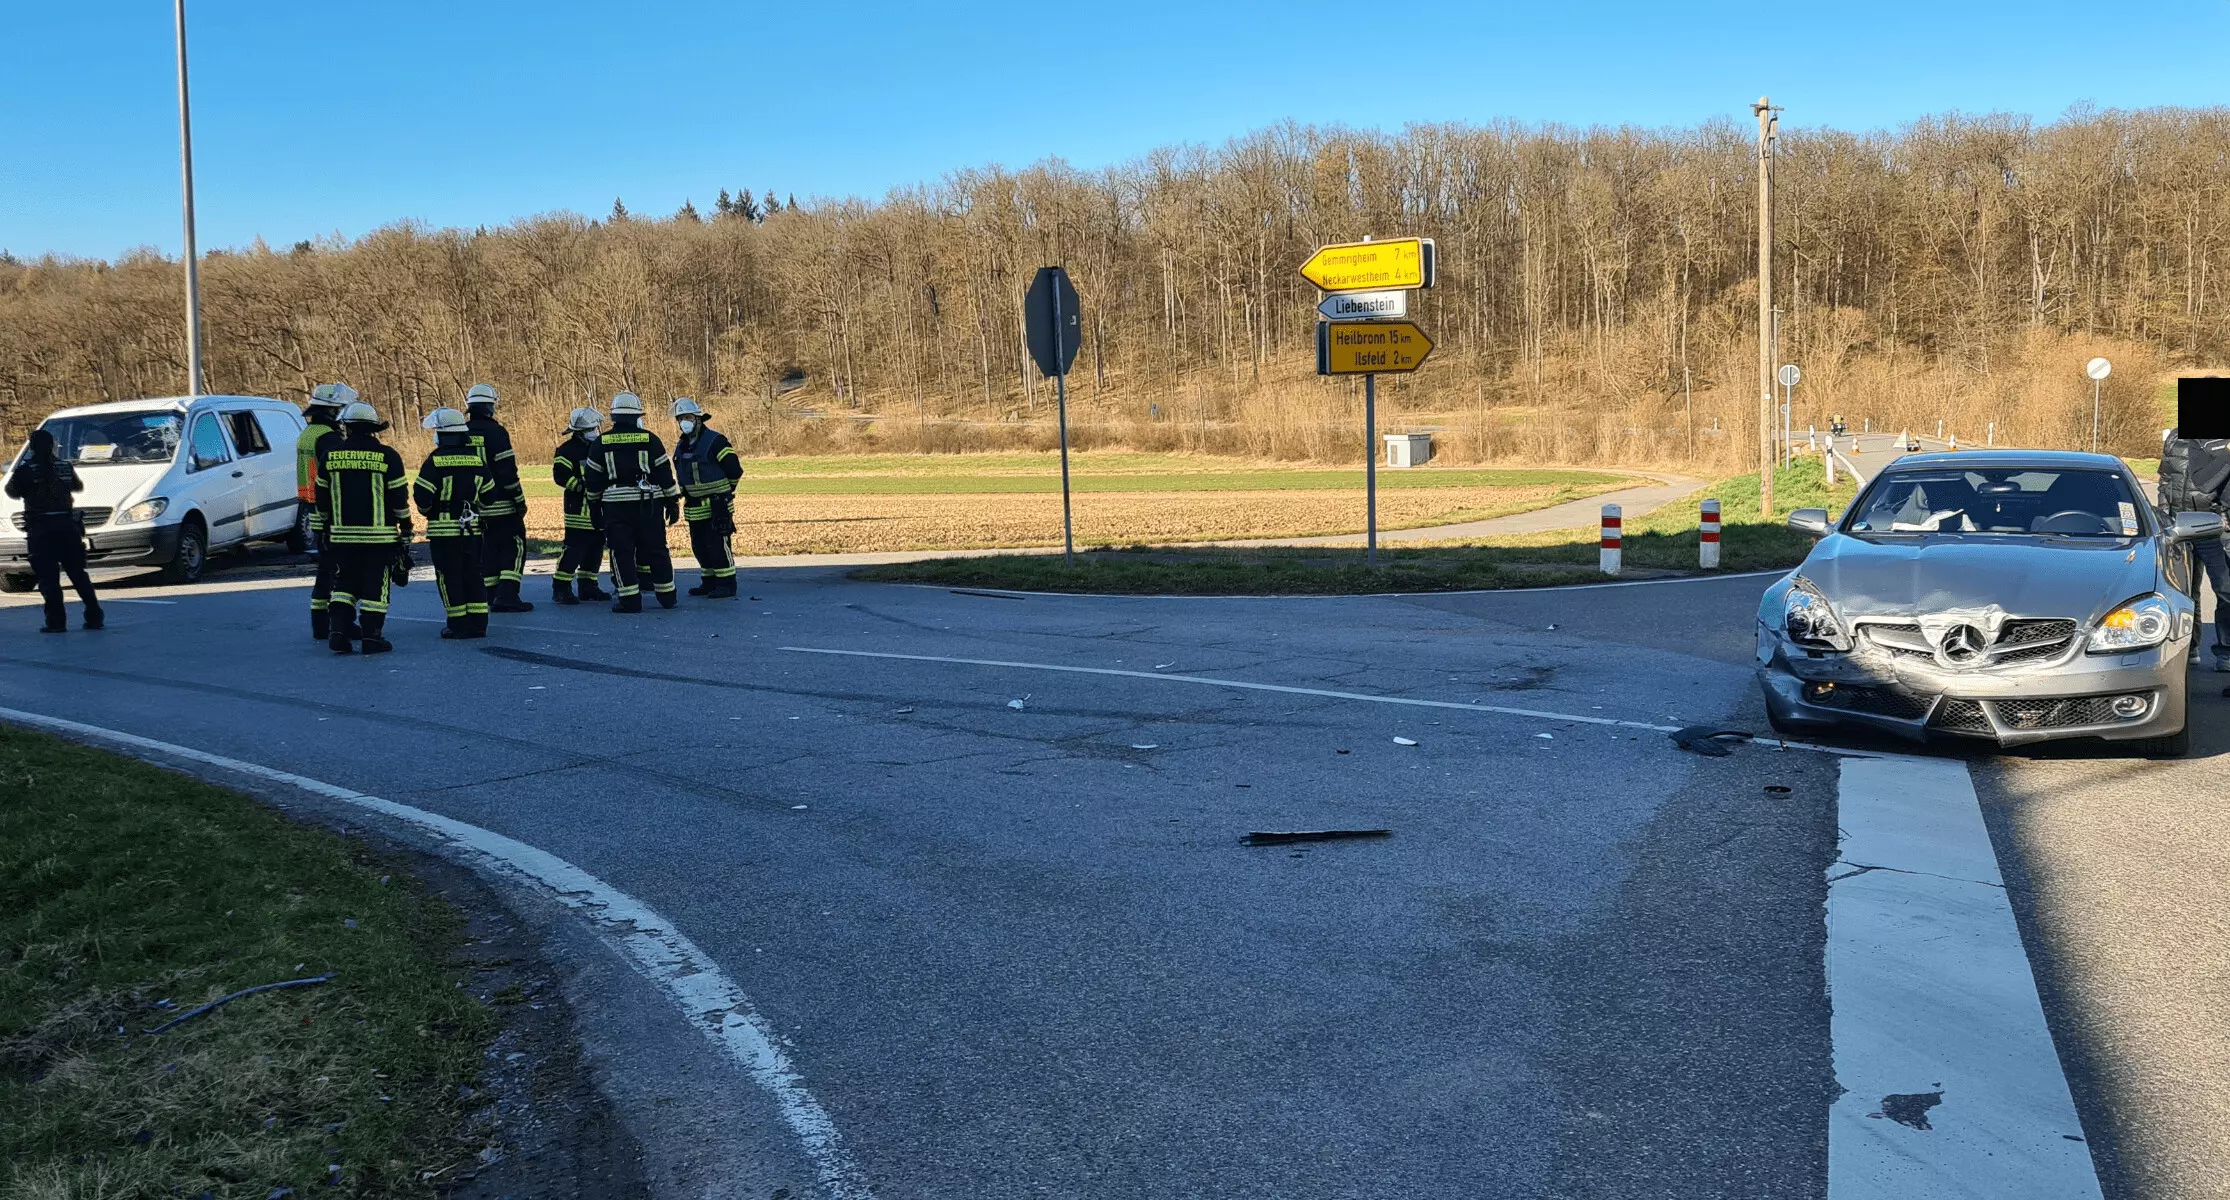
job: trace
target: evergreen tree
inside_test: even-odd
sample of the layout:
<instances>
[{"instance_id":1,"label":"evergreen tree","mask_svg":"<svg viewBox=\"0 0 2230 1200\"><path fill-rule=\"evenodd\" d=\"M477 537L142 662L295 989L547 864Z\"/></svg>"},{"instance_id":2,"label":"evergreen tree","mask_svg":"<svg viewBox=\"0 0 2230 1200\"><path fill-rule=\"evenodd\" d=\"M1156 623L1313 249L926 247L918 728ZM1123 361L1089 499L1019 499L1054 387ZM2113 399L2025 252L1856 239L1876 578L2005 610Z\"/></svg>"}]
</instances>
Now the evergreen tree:
<instances>
[{"instance_id":1,"label":"evergreen tree","mask_svg":"<svg viewBox=\"0 0 2230 1200\"><path fill-rule=\"evenodd\" d=\"M698 211L694 207L693 202L686 198L677 213L677 219L694 224L701 223L702 219Z\"/></svg>"},{"instance_id":2,"label":"evergreen tree","mask_svg":"<svg viewBox=\"0 0 2230 1200\"><path fill-rule=\"evenodd\" d=\"M730 216L732 209L732 203L727 189L721 188L716 201L716 213L722 217Z\"/></svg>"},{"instance_id":3,"label":"evergreen tree","mask_svg":"<svg viewBox=\"0 0 2230 1200\"><path fill-rule=\"evenodd\" d=\"M627 222L630 218L629 212L619 198L616 197L608 220L613 223Z\"/></svg>"},{"instance_id":4,"label":"evergreen tree","mask_svg":"<svg viewBox=\"0 0 2230 1200\"><path fill-rule=\"evenodd\" d=\"M783 207L770 188L765 194L762 208L764 215L769 216L783 211Z\"/></svg>"},{"instance_id":5,"label":"evergreen tree","mask_svg":"<svg viewBox=\"0 0 2230 1200\"><path fill-rule=\"evenodd\" d=\"M799 205L793 192L789 193L787 199L787 209L794 212L799 210Z\"/></svg>"},{"instance_id":6,"label":"evergreen tree","mask_svg":"<svg viewBox=\"0 0 2230 1200\"><path fill-rule=\"evenodd\" d=\"M734 215L743 219L756 222L762 218L763 214L747 190L739 191L733 210Z\"/></svg>"}]
</instances>

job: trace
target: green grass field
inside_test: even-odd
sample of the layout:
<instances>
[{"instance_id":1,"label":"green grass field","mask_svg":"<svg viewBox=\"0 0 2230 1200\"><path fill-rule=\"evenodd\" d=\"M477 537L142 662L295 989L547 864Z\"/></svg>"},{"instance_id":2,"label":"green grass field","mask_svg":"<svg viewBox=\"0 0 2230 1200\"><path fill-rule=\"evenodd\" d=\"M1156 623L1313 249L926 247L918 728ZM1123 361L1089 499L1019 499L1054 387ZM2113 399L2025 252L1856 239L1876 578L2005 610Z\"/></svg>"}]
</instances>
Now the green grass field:
<instances>
[{"instance_id":1,"label":"green grass field","mask_svg":"<svg viewBox=\"0 0 2230 1200\"><path fill-rule=\"evenodd\" d=\"M239 794L41 735L0 726L0 956L0 1195L15 1200L109 1197L313 1195L433 1197L427 1178L472 1155L451 1140L463 1123L459 1087L473 1081L496 1020L442 965L459 936L456 912L365 860L359 846L295 825ZM146 1030L193 1007L244 987L331 973L333 982L248 996L158 1035Z\"/></svg>"},{"instance_id":2,"label":"green grass field","mask_svg":"<svg viewBox=\"0 0 2230 1200\"><path fill-rule=\"evenodd\" d=\"M1004 454L839 456L744 460L745 475L738 489L743 495L907 495L1056 493L1061 489L1057 454ZM1071 457L1072 490L1078 493L1325 490L1360 489L1364 483L1362 468L1276 467L1255 460L1108 452ZM1379 471L1379 487L1390 489L1501 486L1599 486L1623 483L1630 478L1616 473L1550 469L1425 468ZM520 469L530 498L556 496L546 465L527 464Z\"/></svg>"},{"instance_id":3,"label":"green grass field","mask_svg":"<svg viewBox=\"0 0 2230 1200\"><path fill-rule=\"evenodd\" d=\"M1192 549L1142 548L1081 553L1074 568L1050 553L941 559L858 569L852 577L869 580L1031 591L1078 591L1141 594L1328 594L1493 589L1599 581L1597 536L1592 529L1492 538L1473 543L1381 548L1377 567L1366 566L1363 549L1340 548ZM1718 480L1702 493L1722 500L1722 571L1740 571L1794 566L1809 551L1813 539L1758 516L1757 475ZM1697 505L1685 499L1628 523L1623 548L1625 567L1641 572L1695 571L1698 560ZM1803 460L1776 475L1777 504L1783 516L1791 508L1816 506L1838 511L1853 495L1847 482L1829 490L1817 461Z\"/></svg>"}]
</instances>

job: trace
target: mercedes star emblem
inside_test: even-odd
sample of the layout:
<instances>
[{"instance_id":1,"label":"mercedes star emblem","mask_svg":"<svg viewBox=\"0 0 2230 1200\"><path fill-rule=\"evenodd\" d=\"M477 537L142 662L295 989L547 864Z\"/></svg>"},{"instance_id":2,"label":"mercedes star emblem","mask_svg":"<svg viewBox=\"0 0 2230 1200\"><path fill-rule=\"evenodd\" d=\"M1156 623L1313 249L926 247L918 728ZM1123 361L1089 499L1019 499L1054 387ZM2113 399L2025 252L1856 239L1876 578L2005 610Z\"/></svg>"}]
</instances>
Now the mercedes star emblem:
<instances>
[{"instance_id":1,"label":"mercedes star emblem","mask_svg":"<svg viewBox=\"0 0 2230 1200\"><path fill-rule=\"evenodd\" d=\"M1939 645L1939 656L1946 664L1956 666L1974 663L1984 656L1987 643L1985 635L1974 626L1961 624L1953 627L1946 631Z\"/></svg>"}]
</instances>

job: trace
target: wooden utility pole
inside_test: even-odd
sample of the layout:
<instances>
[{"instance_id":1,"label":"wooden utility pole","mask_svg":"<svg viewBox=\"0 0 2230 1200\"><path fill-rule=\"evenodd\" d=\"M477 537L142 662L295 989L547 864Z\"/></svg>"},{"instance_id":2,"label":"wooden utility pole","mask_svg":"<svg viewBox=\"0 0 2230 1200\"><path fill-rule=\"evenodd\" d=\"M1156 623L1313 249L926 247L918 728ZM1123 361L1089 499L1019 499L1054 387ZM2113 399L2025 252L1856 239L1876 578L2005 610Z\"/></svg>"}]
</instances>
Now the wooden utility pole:
<instances>
[{"instance_id":1,"label":"wooden utility pole","mask_svg":"<svg viewBox=\"0 0 2230 1200\"><path fill-rule=\"evenodd\" d=\"M1773 143L1777 132L1777 118L1769 97L1762 97L1752 106L1758 122L1756 165L1759 189L1758 253L1759 405L1759 455L1761 516L1770 517L1774 510L1774 476L1776 467L1772 298L1772 257L1773 235L1772 176Z\"/></svg>"}]
</instances>

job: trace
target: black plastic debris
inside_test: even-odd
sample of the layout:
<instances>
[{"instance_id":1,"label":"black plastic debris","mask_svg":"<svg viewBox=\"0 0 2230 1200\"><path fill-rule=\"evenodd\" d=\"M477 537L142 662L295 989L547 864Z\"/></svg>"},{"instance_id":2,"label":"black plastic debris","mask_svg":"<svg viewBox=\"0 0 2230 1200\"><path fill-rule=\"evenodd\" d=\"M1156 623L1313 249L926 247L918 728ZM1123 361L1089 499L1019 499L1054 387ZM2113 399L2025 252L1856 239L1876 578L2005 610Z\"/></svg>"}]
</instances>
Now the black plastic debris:
<instances>
[{"instance_id":1,"label":"black plastic debris","mask_svg":"<svg viewBox=\"0 0 2230 1200\"><path fill-rule=\"evenodd\" d=\"M1792 788L1786 785L1774 784L1768 784L1764 786L1764 791L1771 794L1782 795L1791 794Z\"/></svg>"},{"instance_id":2,"label":"black plastic debris","mask_svg":"<svg viewBox=\"0 0 2230 1200\"><path fill-rule=\"evenodd\" d=\"M1392 834L1390 829L1337 829L1302 831L1256 831L1248 833L1242 840L1243 844L1252 846L1279 845L1306 842L1387 838Z\"/></svg>"},{"instance_id":3,"label":"black plastic debris","mask_svg":"<svg viewBox=\"0 0 2230 1200\"><path fill-rule=\"evenodd\" d=\"M1717 740L1721 738L1736 738L1747 739L1754 735L1747 731L1696 725L1673 731L1668 735L1683 749L1709 757L1726 757L1732 752L1727 745Z\"/></svg>"}]
</instances>

